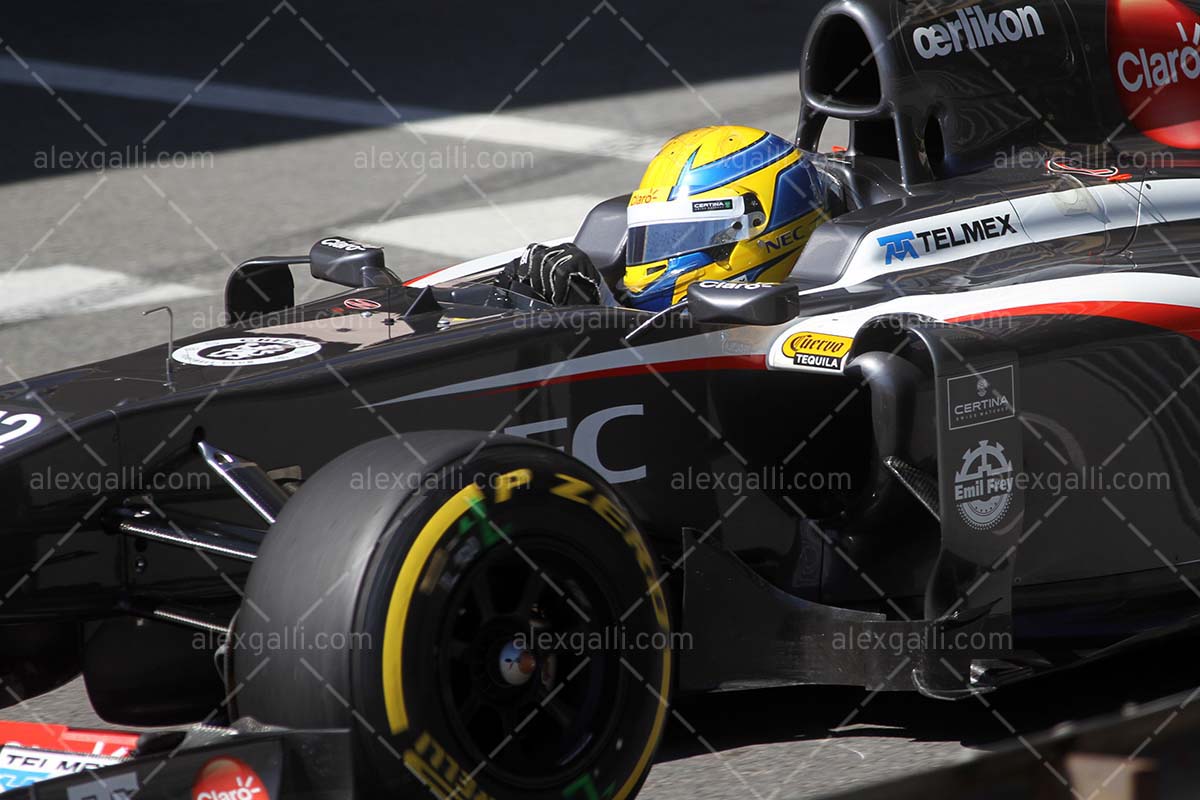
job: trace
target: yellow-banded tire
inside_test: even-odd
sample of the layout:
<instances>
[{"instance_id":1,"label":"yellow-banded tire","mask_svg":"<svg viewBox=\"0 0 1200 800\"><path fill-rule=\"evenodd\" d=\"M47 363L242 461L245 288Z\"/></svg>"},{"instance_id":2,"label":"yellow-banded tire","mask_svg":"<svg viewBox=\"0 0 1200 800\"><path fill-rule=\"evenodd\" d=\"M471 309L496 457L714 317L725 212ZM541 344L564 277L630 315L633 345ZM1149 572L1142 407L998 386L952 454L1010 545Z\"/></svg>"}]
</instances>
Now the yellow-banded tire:
<instances>
[{"instance_id":1,"label":"yellow-banded tire","mask_svg":"<svg viewBox=\"0 0 1200 800\"><path fill-rule=\"evenodd\" d=\"M359 781L373 792L424 787L443 798L630 798L646 776L667 716L672 657L667 604L643 535L614 492L591 469L555 450L519 440L462 432L429 432L379 440L354 449L325 466L292 497L268 535L249 578L232 645L236 713L296 728L347 727L356 733Z\"/></svg>"}]
</instances>

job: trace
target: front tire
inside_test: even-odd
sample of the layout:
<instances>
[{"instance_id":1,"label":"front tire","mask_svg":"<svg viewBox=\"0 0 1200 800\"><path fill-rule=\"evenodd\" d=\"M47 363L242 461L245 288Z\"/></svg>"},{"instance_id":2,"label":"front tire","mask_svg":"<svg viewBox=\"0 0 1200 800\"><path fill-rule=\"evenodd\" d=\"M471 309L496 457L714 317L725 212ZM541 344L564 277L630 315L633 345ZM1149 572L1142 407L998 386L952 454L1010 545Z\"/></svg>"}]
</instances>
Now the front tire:
<instances>
[{"instance_id":1,"label":"front tire","mask_svg":"<svg viewBox=\"0 0 1200 800\"><path fill-rule=\"evenodd\" d=\"M644 780L665 720L672 664L667 607L645 540L613 491L589 468L550 448L501 437L485 443L478 433L427 433L380 440L354 449L324 467L289 501L264 543L248 581L232 644L237 713L292 727L349 727L355 730L364 785L402 789L424 784L440 797L629 798Z\"/></svg>"}]
</instances>

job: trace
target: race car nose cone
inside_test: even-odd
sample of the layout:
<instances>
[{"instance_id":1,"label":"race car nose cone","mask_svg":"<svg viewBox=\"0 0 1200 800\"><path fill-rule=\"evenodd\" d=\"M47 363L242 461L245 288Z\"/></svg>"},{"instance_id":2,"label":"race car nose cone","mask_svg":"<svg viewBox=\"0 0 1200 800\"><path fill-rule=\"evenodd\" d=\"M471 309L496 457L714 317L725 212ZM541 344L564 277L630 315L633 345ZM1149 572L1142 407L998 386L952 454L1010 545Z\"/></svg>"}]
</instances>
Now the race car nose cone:
<instances>
[{"instance_id":1,"label":"race car nose cone","mask_svg":"<svg viewBox=\"0 0 1200 800\"><path fill-rule=\"evenodd\" d=\"M508 684L515 686L521 686L527 683L537 668L537 660L533 653L520 648L513 642L509 642L502 649L500 653L500 674Z\"/></svg>"}]
</instances>

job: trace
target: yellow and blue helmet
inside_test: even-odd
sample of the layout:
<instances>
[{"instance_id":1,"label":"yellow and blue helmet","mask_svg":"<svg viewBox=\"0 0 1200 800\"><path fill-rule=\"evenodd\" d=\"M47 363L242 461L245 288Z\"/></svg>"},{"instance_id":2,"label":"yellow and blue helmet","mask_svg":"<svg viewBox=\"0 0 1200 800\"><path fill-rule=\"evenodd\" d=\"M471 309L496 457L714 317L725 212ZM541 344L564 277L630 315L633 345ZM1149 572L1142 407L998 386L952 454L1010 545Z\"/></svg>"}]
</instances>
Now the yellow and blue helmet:
<instances>
[{"instance_id":1,"label":"yellow and blue helmet","mask_svg":"<svg viewBox=\"0 0 1200 800\"><path fill-rule=\"evenodd\" d=\"M711 126L684 133L670 140L652 160L629 203L625 282L629 305L646 310L661 310L683 299L690 284L700 279L778 281L788 276L813 229L825 219L824 192L812 161L789 141L764 131L743 126Z\"/></svg>"}]
</instances>

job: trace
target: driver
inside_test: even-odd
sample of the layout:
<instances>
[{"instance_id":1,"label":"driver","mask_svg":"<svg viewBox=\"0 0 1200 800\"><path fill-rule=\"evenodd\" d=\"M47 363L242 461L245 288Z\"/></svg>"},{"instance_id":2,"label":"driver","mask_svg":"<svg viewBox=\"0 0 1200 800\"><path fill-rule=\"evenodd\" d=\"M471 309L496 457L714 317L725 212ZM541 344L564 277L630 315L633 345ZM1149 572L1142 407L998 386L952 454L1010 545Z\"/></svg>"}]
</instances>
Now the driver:
<instances>
[{"instance_id":1,"label":"driver","mask_svg":"<svg viewBox=\"0 0 1200 800\"><path fill-rule=\"evenodd\" d=\"M670 140L651 162L628 206L625 274L617 292L626 305L655 312L682 301L690 284L699 280L778 282L788 276L814 228L828 217L823 203L825 192L812 158L781 137L757 129L739 126L711 126L684 133ZM536 297L556 305L605 302L608 294L603 278L584 252L572 244L548 246L534 244L502 270L501 285L519 284Z\"/></svg>"}]
</instances>

